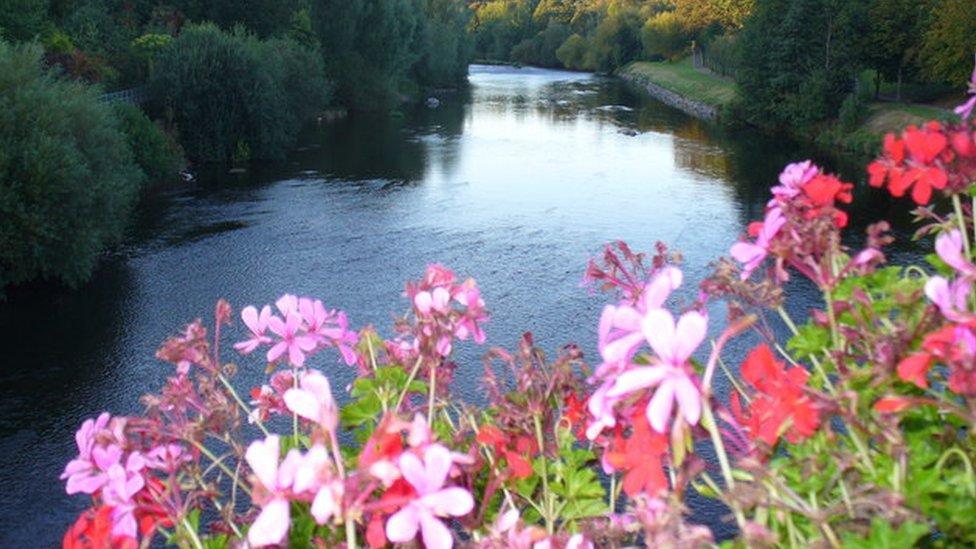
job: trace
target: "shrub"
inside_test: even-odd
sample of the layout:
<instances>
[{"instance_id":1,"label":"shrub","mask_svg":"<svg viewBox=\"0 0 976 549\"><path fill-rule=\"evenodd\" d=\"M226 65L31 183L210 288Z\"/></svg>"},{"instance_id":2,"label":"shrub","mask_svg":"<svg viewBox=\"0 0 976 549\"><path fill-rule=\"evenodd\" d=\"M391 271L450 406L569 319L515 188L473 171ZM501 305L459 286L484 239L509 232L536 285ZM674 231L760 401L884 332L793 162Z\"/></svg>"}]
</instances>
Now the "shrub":
<instances>
[{"instance_id":1,"label":"shrub","mask_svg":"<svg viewBox=\"0 0 976 549\"><path fill-rule=\"evenodd\" d=\"M681 54L687 49L691 36L684 26L679 16L673 11L660 13L647 20L641 31L641 38L645 54L650 57L655 58L672 59Z\"/></svg>"},{"instance_id":2,"label":"shrub","mask_svg":"<svg viewBox=\"0 0 976 549\"><path fill-rule=\"evenodd\" d=\"M590 68L585 65L586 55L588 48L587 40L581 35L574 33L568 37L564 43L556 50L556 57L564 67L574 69L585 69Z\"/></svg>"},{"instance_id":3,"label":"shrub","mask_svg":"<svg viewBox=\"0 0 976 549\"><path fill-rule=\"evenodd\" d=\"M125 135L135 161L150 182L155 182L174 178L186 166L179 146L155 123L148 118L139 107L122 103L115 103L114 109L119 122L119 126Z\"/></svg>"},{"instance_id":4,"label":"shrub","mask_svg":"<svg viewBox=\"0 0 976 549\"><path fill-rule=\"evenodd\" d=\"M231 158L240 139L247 143L256 159L280 159L293 143L302 120L325 105L328 89L324 76L321 58L290 39L260 41L240 30L228 34L209 24L189 27L159 55L150 84L157 106L167 111L178 128L182 146L190 158L202 161L226 162Z\"/></svg>"},{"instance_id":5,"label":"shrub","mask_svg":"<svg viewBox=\"0 0 976 549\"><path fill-rule=\"evenodd\" d=\"M143 180L110 106L100 103L96 91L80 83L67 81L41 67L41 48L35 45L14 47L0 41L0 286L42 278L77 284L89 276L101 251L121 237Z\"/></svg>"}]
</instances>

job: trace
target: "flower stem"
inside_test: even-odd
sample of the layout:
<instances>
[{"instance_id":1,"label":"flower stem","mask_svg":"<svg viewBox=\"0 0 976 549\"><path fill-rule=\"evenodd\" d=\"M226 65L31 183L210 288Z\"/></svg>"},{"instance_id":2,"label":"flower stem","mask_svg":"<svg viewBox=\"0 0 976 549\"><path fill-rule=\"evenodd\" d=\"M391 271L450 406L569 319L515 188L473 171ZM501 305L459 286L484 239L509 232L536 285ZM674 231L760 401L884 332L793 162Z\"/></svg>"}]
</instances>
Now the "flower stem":
<instances>
[{"instance_id":1,"label":"flower stem","mask_svg":"<svg viewBox=\"0 0 976 549\"><path fill-rule=\"evenodd\" d=\"M250 417L251 413L250 409L240 397L234 388L224 376L218 373L218 378L235 400L244 412L246 417ZM255 418L255 422L265 436L269 436L270 433L259 418Z\"/></svg>"},{"instance_id":2,"label":"flower stem","mask_svg":"<svg viewBox=\"0 0 976 549\"><path fill-rule=\"evenodd\" d=\"M357 545L356 537L355 524L351 517L346 516L345 523L346 545L347 549L356 549Z\"/></svg>"},{"instance_id":3,"label":"flower stem","mask_svg":"<svg viewBox=\"0 0 976 549\"><path fill-rule=\"evenodd\" d=\"M400 395L394 408L394 413L398 412L403 403L410 386L415 379L422 362L422 356L418 356L417 360L410 373L407 381Z\"/></svg>"},{"instance_id":4,"label":"flower stem","mask_svg":"<svg viewBox=\"0 0 976 549\"><path fill-rule=\"evenodd\" d=\"M431 427L433 422L436 386L436 366L432 366L430 370L429 396L428 405L428 414L427 419L428 427Z\"/></svg>"},{"instance_id":5,"label":"flower stem","mask_svg":"<svg viewBox=\"0 0 976 549\"><path fill-rule=\"evenodd\" d=\"M962 209L961 199L960 199L958 194L953 194L952 199L956 220L959 226L963 241L964 249L967 257L971 257L971 251L968 231L964 215Z\"/></svg>"},{"instance_id":6,"label":"flower stem","mask_svg":"<svg viewBox=\"0 0 976 549\"><path fill-rule=\"evenodd\" d=\"M706 400L703 402L702 417L704 425L709 432L714 449L728 490L734 489L735 483L727 453L712 412L710 403ZM737 503L729 502L735 516L738 525L741 531L745 526L745 517Z\"/></svg>"},{"instance_id":7,"label":"flower stem","mask_svg":"<svg viewBox=\"0 0 976 549\"><path fill-rule=\"evenodd\" d=\"M200 549L204 549L204 546L186 517L183 517L182 521L183 527L193 546L194 547Z\"/></svg>"}]
</instances>

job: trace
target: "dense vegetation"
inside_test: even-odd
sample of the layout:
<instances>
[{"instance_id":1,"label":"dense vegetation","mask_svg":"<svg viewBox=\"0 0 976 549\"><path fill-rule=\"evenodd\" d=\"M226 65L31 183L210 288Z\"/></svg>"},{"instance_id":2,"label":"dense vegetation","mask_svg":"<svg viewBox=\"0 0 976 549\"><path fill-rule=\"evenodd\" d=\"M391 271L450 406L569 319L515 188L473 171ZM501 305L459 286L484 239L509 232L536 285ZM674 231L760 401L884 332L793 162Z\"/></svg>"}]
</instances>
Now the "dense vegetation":
<instances>
[{"instance_id":1,"label":"dense vegetation","mask_svg":"<svg viewBox=\"0 0 976 549\"><path fill-rule=\"evenodd\" d=\"M89 275L102 248L120 238L144 177L134 159L124 133L117 122L111 106L99 102L94 90L82 84L64 79L43 68L40 63L42 52L38 46L12 46L0 41L0 212L0 286L38 278L55 279L74 284Z\"/></svg>"},{"instance_id":2,"label":"dense vegetation","mask_svg":"<svg viewBox=\"0 0 976 549\"><path fill-rule=\"evenodd\" d=\"M976 3L969 0L493 0L474 3L475 15L471 25L479 58L584 70L613 71L634 60L671 60L694 54L696 63L738 81L740 92L734 114L749 123L777 131L806 131L828 119L840 118L849 125L865 112L865 103L881 95L900 100L930 101L949 90L959 90L969 75L976 46Z\"/></svg>"},{"instance_id":3,"label":"dense vegetation","mask_svg":"<svg viewBox=\"0 0 976 549\"><path fill-rule=\"evenodd\" d=\"M183 154L195 161L228 163L260 159L281 159L294 143L301 125L332 106L387 110L408 96L419 97L428 89L455 87L465 79L474 41L467 30L471 12L463 0L170 0L9 0L0 7L0 65L3 69L4 126L0 131L4 145L0 160L0 287L44 277L74 284L88 277L102 249L120 237L143 182L174 178L184 166ZM141 106L101 104L101 92L134 87L146 88L149 99Z\"/></svg>"}]
</instances>

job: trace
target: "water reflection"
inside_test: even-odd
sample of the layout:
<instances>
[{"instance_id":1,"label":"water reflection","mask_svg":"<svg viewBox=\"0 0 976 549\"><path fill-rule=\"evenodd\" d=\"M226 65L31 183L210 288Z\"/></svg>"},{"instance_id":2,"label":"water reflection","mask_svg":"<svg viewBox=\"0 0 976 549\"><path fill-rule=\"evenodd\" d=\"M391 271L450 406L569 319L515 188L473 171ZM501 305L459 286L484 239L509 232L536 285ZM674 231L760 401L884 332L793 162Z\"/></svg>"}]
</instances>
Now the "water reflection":
<instances>
[{"instance_id":1,"label":"water reflection","mask_svg":"<svg viewBox=\"0 0 976 549\"><path fill-rule=\"evenodd\" d=\"M102 267L93 282L78 290L15 295L0 307L0 337L8 357L0 373L0 484L6 496L0 506L0 546L52 545L83 501L64 497L58 475L73 452L71 434L83 419L106 409L121 414L138 412L138 395L159 386L167 368L152 359L156 345L183 323L208 313L219 296L236 305L270 302L285 291L322 297L329 306L345 309L356 325L373 324L388 333L392 309L404 309L403 282L420 274L428 262L439 262L480 280L493 317L487 329L490 343L511 347L526 329L549 351L576 340L591 357L595 352L594 328L605 298L579 289L582 268L604 242L623 238L639 249L649 249L660 239L684 251L688 285L674 297L677 304L695 299L695 282L708 274L708 264L740 236L744 222L760 216L771 184L786 161L812 156L795 145L750 134L725 132L638 97L614 81L585 74L531 69L472 67L470 92L443 98L439 109L407 108L398 116L361 115L310 129L287 163L256 168L245 174L203 173L198 183L161 189L146 199L131 239ZM457 392L471 402L479 402L480 348L466 344L460 350ZM892 204L869 193L855 208L855 220L880 218ZM792 287L790 309L800 315L819 299L801 280ZM354 373L327 360L321 363L339 388L349 384ZM262 377L261 365L244 363L242 381L255 385ZM699 518L717 525L718 510L692 501ZM750 342L737 340L730 353L742 355ZM725 314L718 306L711 313L716 330ZM916 254L908 245L895 254Z\"/></svg>"}]
</instances>

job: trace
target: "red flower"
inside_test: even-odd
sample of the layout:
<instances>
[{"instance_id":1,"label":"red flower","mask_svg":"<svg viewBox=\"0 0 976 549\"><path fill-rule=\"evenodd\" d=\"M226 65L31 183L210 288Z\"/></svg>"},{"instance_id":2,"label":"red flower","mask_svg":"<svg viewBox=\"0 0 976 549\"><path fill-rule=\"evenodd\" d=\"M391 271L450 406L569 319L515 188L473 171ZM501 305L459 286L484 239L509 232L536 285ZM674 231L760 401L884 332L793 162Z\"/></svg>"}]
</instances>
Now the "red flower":
<instances>
[{"instance_id":1,"label":"red flower","mask_svg":"<svg viewBox=\"0 0 976 549\"><path fill-rule=\"evenodd\" d=\"M893 396L885 397L878 400L873 407L874 411L878 413L885 414L897 413L906 409L919 402L919 399L915 399L907 397Z\"/></svg>"},{"instance_id":2,"label":"red flower","mask_svg":"<svg viewBox=\"0 0 976 549\"><path fill-rule=\"evenodd\" d=\"M669 489L669 484L663 468L663 460L668 450L667 435L653 431L647 421L642 407L637 407L641 410L632 417L632 430L630 438L624 439L618 430L608 451L607 460L615 469L625 471L622 486L625 493L632 497L642 492L653 497Z\"/></svg>"},{"instance_id":3,"label":"red flower","mask_svg":"<svg viewBox=\"0 0 976 549\"><path fill-rule=\"evenodd\" d=\"M65 534L62 545L63 549L136 549L137 541L133 538L118 536L113 537L111 533L113 525L111 515L113 510L111 506L103 506L89 509L80 514L76 522L68 530Z\"/></svg>"},{"instance_id":4,"label":"red flower","mask_svg":"<svg viewBox=\"0 0 976 549\"><path fill-rule=\"evenodd\" d=\"M514 435L506 432L491 424L486 424L481 427L476 437L477 442L491 447L496 454L505 458L512 477L516 479L525 479L533 474L531 460L538 452L538 446L534 438L524 435Z\"/></svg>"},{"instance_id":5,"label":"red flower","mask_svg":"<svg viewBox=\"0 0 976 549\"><path fill-rule=\"evenodd\" d=\"M933 363L933 357L928 353L922 352L911 355L900 361L897 367L897 371L898 375L902 380L910 382L922 388L927 388L928 384L926 376Z\"/></svg>"},{"instance_id":6,"label":"red flower","mask_svg":"<svg viewBox=\"0 0 976 549\"><path fill-rule=\"evenodd\" d=\"M936 361L943 363L949 368L949 390L962 395L976 395L976 335L967 325L949 324L925 336L922 345L922 350L903 359L897 366L897 374L903 380L913 383L921 388L928 388L927 374Z\"/></svg>"},{"instance_id":7,"label":"red flower","mask_svg":"<svg viewBox=\"0 0 976 549\"><path fill-rule=\"evenodd\" d=\"M961 136L953 135L951 148L943 126L936 122L930 122L921 129L911 125L903 131L901 140L892 134L886 135L884 142L884 157L869 164L868 169L870 186L881 187L887 180L889 192L896 197L902 197L910 187L912 199L919 205L924 205L930 201L933 189L944 190L950 182L945 163L951 161L955 151L963 155L969 154L972 146L965 133ZM906 148L909 155L906 159Z\"/></svg>"},{"instance_id":8,"label":"red flower","mask_svg":"<svg viewBox=\"0 0 976 549\"><path fill-rule=\"evenodd\" d=\"M775 360L773 353L767 345L763 344L750 352L740 370L743 378L757 389L757 394L752 398L747 411L743 411L738 394L732 394L732 411L736 418L749 432L752 437L773 446L783 434L792 443L797 443L815 433L820 423L819 411L816 405L804 391L809 374L803 368L795 367L786 370L784 363Z\"/></svg>"}]
</instances>

